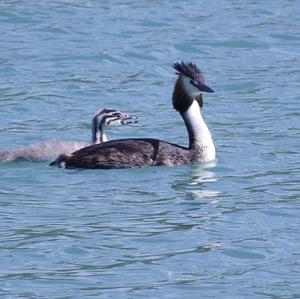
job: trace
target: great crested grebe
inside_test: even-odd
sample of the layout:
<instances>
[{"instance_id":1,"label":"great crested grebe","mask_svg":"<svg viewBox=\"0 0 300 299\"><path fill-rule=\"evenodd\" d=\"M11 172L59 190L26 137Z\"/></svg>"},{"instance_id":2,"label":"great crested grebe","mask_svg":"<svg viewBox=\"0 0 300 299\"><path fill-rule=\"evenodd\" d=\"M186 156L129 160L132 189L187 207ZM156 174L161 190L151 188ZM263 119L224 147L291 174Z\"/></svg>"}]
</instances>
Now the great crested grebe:
<instances>
[{"instance_id":1,"label":"great crested grebe","mask_svg":"<svg viewBox=\"0 0 300 299\"><path fill-rule=\"evenodd\" d=\"M0 150L0 162L5 162L17 160L19 159L35 161L52 159L63 153L70 153L92 144L97 144L105 142L108 140L104 130L107 127L136 123L137 121L136 117L132 117L126 113L113 109L104 108L104 109L98 111L94 116L92 120L92 138L91 143L76 141L62 141L58 140L46 141L30 145L26 147L7 150Z\"/></svg>"},{"instance_id":2,"label":"great crested grebe","mask_svg":"<svg viewBox=\"0 0 300 299\"><path fill-rule=\"evenodd\" d=\"M147 138L127 139L114 140L99 144L83 148L70 154L65 154L61 155L49 165L70 168L97 168L102 169L125 168L166 165L170 166L175 165L194 163L204 163L215 159L215 147L209 130L202 117L200 109L203 105L202 92L206 92L210 93L215 92L205 84L204 75L196 65L190 62L182 62L180 63L174 63L173 67L177 72L178 77L175 84L172 98L173 106L181 115L185 123L189 136L189 146L188 148L160 140Z\"/></svg>"},{"instance_id":3,"label":"great crested grebe","mask_svg":"<svg viewBox=\"0 0 300 299\"><path fill-rule=\"evenodd\" d=\"M105 142L109 141L104 131L104 128L108 126L116 126L129 124L137 122L137 118L129 115L120 111L113 109L105 108L103 109L98 111L94 116L92 120L92 144L97 144Z\"/></svg>"}]
</instances>

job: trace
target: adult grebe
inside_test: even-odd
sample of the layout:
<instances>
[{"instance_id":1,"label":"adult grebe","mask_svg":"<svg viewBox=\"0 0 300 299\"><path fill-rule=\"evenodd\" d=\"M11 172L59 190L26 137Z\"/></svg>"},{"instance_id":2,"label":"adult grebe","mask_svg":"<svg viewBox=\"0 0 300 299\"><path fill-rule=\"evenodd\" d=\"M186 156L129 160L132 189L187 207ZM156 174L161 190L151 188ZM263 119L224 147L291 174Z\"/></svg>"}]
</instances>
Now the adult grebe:
<instances>
[{"instance_id":1,"label":"adult grebe","mask_svg":"<svg viewBox=\"0 0 300 299\"><path fill-rule=\"evenodd\" d=\"M70 153L87 146L104 142L108 140L104 130L107 127L115 126L133 123L137 122L136 118L117 110L104 108L104 109L98 111L94 116L92 120L92 138L91 143L76 141L66 141L54 140L37 143L21 148L6 150L0 150L0 161L3 162L13 161L19 159L35 161L52 159L63 153Z\"/></svg>"},{"instance_id":2,"label":"adult grebe","mask_svg":"<svg viewBox=\"0 0 300 299\"><path fill-rule=\"evenodd\" d=\"M189 136L189 146L188 148L156 139L124 139L109 141L104 143L83 148L71 154L61 155L53 162L49 165L54 166L63 166L67 168L98 168L102 169L123 168L166 165L176 165L192 163L201 163L210 161L215 159L215 147L208 128L203 119L200 110L203 104L202 96L202 92L215 92L209 87L205 83L203 74L197 66L190 62L183 62L172 65L177 72L178 77L175 84L172 99L174 108L179 112L183 119L187 128Z\"/></svg>"}]
</instances>

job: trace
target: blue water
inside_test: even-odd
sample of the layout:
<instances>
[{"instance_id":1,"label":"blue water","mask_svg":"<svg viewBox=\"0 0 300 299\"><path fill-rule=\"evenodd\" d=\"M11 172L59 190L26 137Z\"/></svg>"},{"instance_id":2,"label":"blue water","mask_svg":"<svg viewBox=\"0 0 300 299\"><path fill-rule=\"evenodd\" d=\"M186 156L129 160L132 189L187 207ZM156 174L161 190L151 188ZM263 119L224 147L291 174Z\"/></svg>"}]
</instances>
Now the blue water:
<instances>
[{"instance_id":1,"label":"blue water","mask_svg":"<svg viewBox=\"0 0 300 299\"><path fill-rule=\"evenodd\" d=\"M108 132L109 138L132 137L153 137L187 145L187 134L182 120L172 107L170 101L175 76L170 64L178 60L192 60L205 72L207 82L217 93L205 95L203 114L213 135L217 150L217 162L209 165L101 171L93 170L67 170L48 167L48 161L17 161L0 164L0 295L4 298L272 298L300 298L300 124L300 7L298 1L287 0L245 1L90 1L86 0L28 1L0 0L0 148L6 149L54 139L90 141L90 119L94 112L103 107L112 107L139 117L139 124L113 129Z\"/></svg>"}]
</instances>

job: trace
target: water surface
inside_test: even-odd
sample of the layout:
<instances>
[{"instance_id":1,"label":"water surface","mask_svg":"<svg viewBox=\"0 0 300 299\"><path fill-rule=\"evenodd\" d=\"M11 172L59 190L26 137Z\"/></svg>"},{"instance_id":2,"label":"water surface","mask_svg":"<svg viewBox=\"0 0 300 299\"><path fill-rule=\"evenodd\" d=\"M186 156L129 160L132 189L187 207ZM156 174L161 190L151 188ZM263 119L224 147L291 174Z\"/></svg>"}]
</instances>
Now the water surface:
<instances>
[{"instance_id":1,"label":"water surface","mask_svg":"<svg viewBox=\"0 0 300 299\"><path fill-rule=\"evenodd\" d=\"M300 298L300 270L299 169L300 135L299 124L300 40L299 3L295 1L221 1L208 3L204 1L49 1L2 1L0 5L0 148L6 149L54 139L88 141L90 137L90 117L100 108L111 107L139 116L139 124L110 130L109 137L153 137L187 145L187 134L180 116L172 108L170 101L175 76L170 64L178 60L192 60L205 72L207 84L217 91L205 96L203 114L213 135L217 150L216 164L194 166L168 167L103 171L58 169L48 167L48 161L17 161L0 164L0 204L1 208L0 241L0 294L6 298Z\"/></svg>"}]
</instances>

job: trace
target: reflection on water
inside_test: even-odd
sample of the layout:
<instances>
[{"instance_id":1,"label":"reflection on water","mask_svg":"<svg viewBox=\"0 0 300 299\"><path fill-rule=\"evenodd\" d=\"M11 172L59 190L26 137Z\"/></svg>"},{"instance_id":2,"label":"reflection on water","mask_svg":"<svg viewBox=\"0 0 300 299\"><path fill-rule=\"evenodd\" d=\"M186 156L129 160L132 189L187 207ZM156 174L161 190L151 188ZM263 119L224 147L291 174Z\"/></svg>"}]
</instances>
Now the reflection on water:
<instances>
[{"instance_id":1,"label":"reflection on water","mask_svg":"<svg viewBox=\"0 0 300 299\"><path fill-rule=\"evenodd\" d=\"M204 165L195 165L187 168L187 172L183 175L184 179L178 179L172 184L172 188L177 191L184 191L188 198L196 200L207 201L217 201L218 197L221 193L221 191L212 189L215 184L209 184L216 182L217 178L216 174L213 170L217 163L215 160Z\"/></svg>"}]
</instances>

